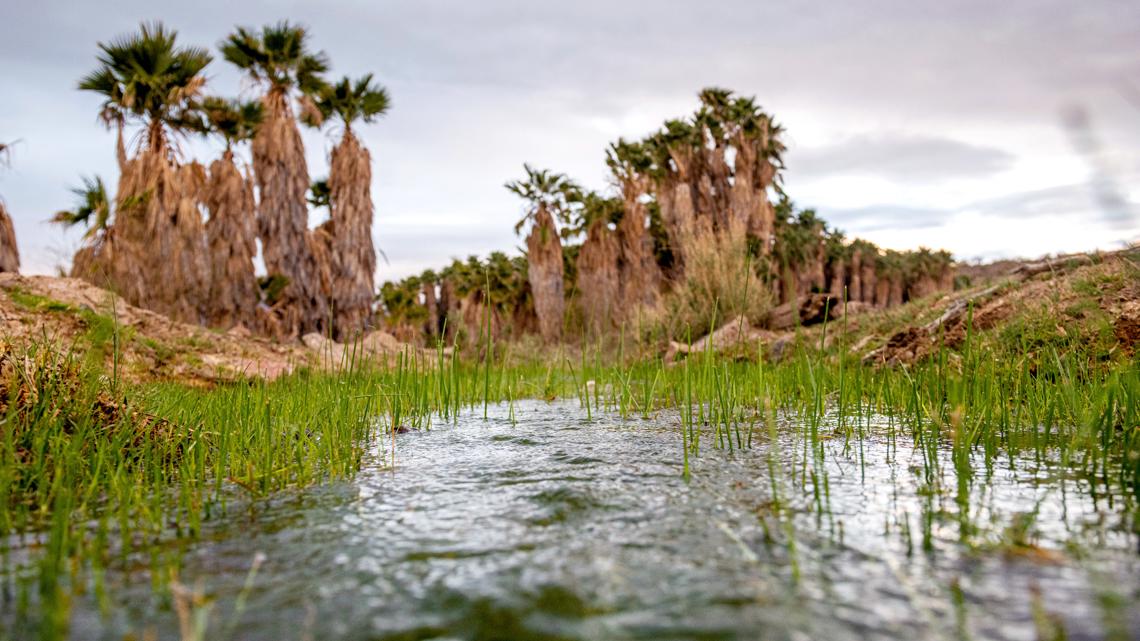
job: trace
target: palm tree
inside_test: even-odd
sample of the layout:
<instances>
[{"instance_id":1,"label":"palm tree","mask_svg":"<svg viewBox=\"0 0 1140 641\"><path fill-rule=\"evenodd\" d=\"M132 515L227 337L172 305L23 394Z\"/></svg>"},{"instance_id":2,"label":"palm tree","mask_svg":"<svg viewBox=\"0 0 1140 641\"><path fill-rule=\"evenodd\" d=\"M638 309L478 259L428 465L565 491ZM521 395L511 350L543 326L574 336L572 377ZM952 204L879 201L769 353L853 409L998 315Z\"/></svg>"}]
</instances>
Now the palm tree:
<instances>
[{"instance_id":1,"label":"palm tree","mask_svg":"<svg viewBox=\"0 0 1140 641\"><path fill-rule=\"evenodd\" d=\"M683 275L685 258L697 234L697 193L693 185L698 182L697 157L701 142L696 128L683 120L670 120L665 123L663 129L645 139L642 144L652 160L652 171L656 184L656 201L660 209L661 219L666 230L673 259L673 278L677 280Z\"/></svg>"},{"instance_id":2,"label":"palm tree","mask_svg":"<svg viewBox=\"0 0 1140 641\"><path fill-rule=\"evenodd\" d=\"M617 227L617 236L619 248L618 267L620 311L627 314L641 305L653 307L658 303L658 290L661 274L654 256L653 245L647 226L649 215L647 200L650 194L652 159L643 145L620 139L607 149L607 165L621 193L622 211Z\"/></svg>"},{"instance_id":3,"label":"palm tree","mask_svg":"<svg viewBox=\"0 0 1140 641\"><path fill-rule=\"evenodd\" d=\"M106 234L112 223L113 217L113 199L109 197L103 180L100 176L82 177L82 186L70 189L77 199L73 209L57 211L49 221L67 228L83 223L86 229L82 238L82 245L73 258L70 276L92 281L104 278L106 265L100 264L99 259Z\"/></svg>"},{"instance_id":4,"label":"palm tree","mask_svg":"<svg viewBox=\"0 0 1140 641\"><path fill-rule=\"evenodd\" d=\"M904 254L894 250L887 250L877 257L875 305L879 307L891 307L900 305L904 302L906 261Z\"/></svg>"},{"instance_id":5,"label":"palm tree","mask_svg":"<svg viewBox=\"0 0 1140 641\"><path fill-rule=\"evenodd\" d=\"M13 222L4 205L0 199L0 272L19 272L19 256ZM10 143L0 143L0 165L7 165L10 154Z\"/></svg>"},{"instance_id":6,"label":"palm tree","mask_svg":"<svg viewBox=\"0 0 1140 641\"><path fill-rule=\"evenodd\" d=\"M113 207L102 178L98 176L82 177L83 186L70 189L77 198L75 208L68 210L60 210L53 215L49 222L67 227L71 227L82 223L86 229L83 236L84 242L99 238L111 226Z\"/></svg>"},{"instance_id":7,"label":"palm tree","mask_svg":"<svg viewBox=\"0 0 1140 641\"><path fill-rule=\"evenodd\" d=\"M427 317L424 328L425 335L431 340L439 337L443 321L437 291L439 283L439 276L431 269L424 271L419 277L422 284L423 302L424 306L427 311Z\"/></svg>"},{"instance_id":8,"label":"palm tree","mask_svg":"<svg viewBox=\"0 0 1140 641\"><path fill-rule=\"evenodd\" d=\"M335 118L343 124L343 133L340 141L332 150L328 192L331 216L327 228L331 237L332 277L330 294L333 307L333 328L335 336L342 339L364 330L371 313L376 265L376 255L372 235L374 211L371 195L371 175L370 154L355 135L351 126L357 121L370 123L387 112L390 102L387 91L374 82L370 73L354 81L346 77L335 84L326 86L316 95L316 105L324 121Z\"/></svg>"},{"instance_id":9,"label":"palm tree","mask_svg":"<svg viewBox=\"0 0 1140 641\"><path fill-rule=\"evenodd\" d=\"M826 269L828 276L828 291L831 295L846 301L851 299L849 288L849 265L851 257L851 247L846 242L845 234L841 230L834 229L825 232L824 240L826 263Z\"/></svg>"},{"instance_id":10,"label":"palm tree","mask_svg":"<svg viewBox=\"0 0 1140 641\"><path fill-rule=\"evenodd\" d=\"M567 224L572 203L578 196L580 190L577 185L563 174L535 169L524 163L524 169L527 175L524 180L507 182L506 188L528 202L526 213L514 227L517 235L528 223L532 223L527 239L528 278L532 292L541 335L548 341L555 341L561 337L564 312L563 253L555 218Z\"/></svg>"},{"instance_id":11,"label":"palm tree","mask_svg":"<svg viewBox=\"0 0 1140 641\"><path fill-rule=\"evenodd\" d=\"M616 235L610 226L618 222L623 214L622 201L617 198L607 198L590 191L581 198L581 206L575 209L574 231L587 234L576 258L576 282L579 293L578 299L588 330L597 335L611 327L616 316L619 292L619 280L618 261L620 248Z\"/></svg>"},{"instance_id":12,"label":"palm tree","mask_svg":"<svg viewBox=\"0 0 1140 641\"><path fill-rule=\"evenodd\" d=\"M256 205L254 200L252 180L240 171L234 160L233 146L252 139L264 115L260 102L242 102L213 97L204 101L202 106L208 122L208 132L222 138L225 145L223 156L210 164L205 200L209 214L206 229L210 263L210 293L207 299L206 316L212 326L227 328L237 325L256 326L256 312L260 296L253 263L256 253Z\"/></svg>"},{"instance_id":13,"label":"palm tree","mask_svg":"<svg viewBox=\"0 0 1140 641\"><path fill-rule=\"evenodd\" d=\"M308 33L305 28L283 21L256 31L241 26L219 45L223 56L266 90L263 97L264 119L252 141L253 163L260 197L258 227L266 270L271 277L281 277L287 280L277 312L284 332L293 336L322 329L327 321L328 305L321 291L320 270L313 248L315 243L308 226L308 213L305 196L310 183L303 146L291 102L294 97L299 97L302 111L308 119L319 118L310 97L326 86L320 75L329 67L324 53L311 53L308 44Z\"/></svg>"},{"instance_id":14,"label":"palm tree","mask_svg":"<svg viewBox=\"0 0 1140 641\"><path fill-rule=\"evenodd\" d=\"M856 238L852 242L850 249L850 277L849 300L873 304L876 284L875 265L878 249L874 244L863 239Z\"/></svg>"},{"instance_id":15,"label":"palm tree","mask_svg":"<svg viewBox=\"0 0 1140 641\"><path fill-rule=\"evenodd\" d=\"M98 93L104 100L100 113L104 121L122 126L135 123L141 126L138 152L128 160L120 138L116 146L121 166L115 221L99 248L98 262L105 266L107 284L117 289L129 303L147 307L187 322L199 322L209 274L202 216L198 204L204 172L197 165L179 166L172 138L201 126L196 100L205 82L203 71L212 58L204 48L178 46L176 33L159 23L142 23L139 32L100 44L99 67L79 82L79 89Z\"/></svg>"},{"instance_id":16,"label":"palm tree","mask_svg":"<svg viewBox=\"0 0 1140 641\"><path fill-rule=\"evenodd\" d=\"M783 167L782 156L785 149L782 139L783 129L749 97L738 97L732 101L724 118L732 123L728 133L735 151L734 166L734 181L731 189L730 202L731 218L746 224L749 236L756 240L762 255L767 255L771 250L775 221L775 210L768 196L768 187L780 187L780 171Z\"/></svg>"},{"instance_id":17,"label":"palm tree","mask_svg":"<svg viewBox=\"0 0 1140 641\"><path fill-rule=\"evenodd\" d=\"M734 117L732 92L723 88L710 87L702 90L698 95L701 105L694 117L694 123L701 133L701 143L698 148L703 176L698 180L698 189L701 194L705 214L711 217L713 226L717 231L727 230L734 217L730 199L732 170L727 163L727 153L737 127ZM742 231L745 224L740 224Z\"/></svg>"}]
</instances>

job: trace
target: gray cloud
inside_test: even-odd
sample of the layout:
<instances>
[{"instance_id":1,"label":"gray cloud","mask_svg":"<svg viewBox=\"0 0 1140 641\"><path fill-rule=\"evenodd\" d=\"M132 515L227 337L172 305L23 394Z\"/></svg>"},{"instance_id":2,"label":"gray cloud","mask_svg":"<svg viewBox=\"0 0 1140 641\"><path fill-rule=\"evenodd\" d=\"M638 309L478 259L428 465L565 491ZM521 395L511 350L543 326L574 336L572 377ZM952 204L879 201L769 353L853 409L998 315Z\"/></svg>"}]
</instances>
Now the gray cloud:
<instances>
[{"instance_id":1,"label":"gray cloud","mask_svg":"<svg viewBox=\"0 0 1140 641\"><path fill-rule=\"evenodd\" d=\"M863 135L852 137L832 145L789 151L788 166L799 175L809 178L837 174L860 175L877 175L901 182L918 181L937 181L950 178L984 176L1000 172L1011 167L1015 158L1013 154L1000 149L965 143L947 138L924 135L910 135L886 132L878 135Z\"/></svg>"},{"instance_id":2,"label":"gray cloud","mask_svg":"<svg viewBox=\"0 0 1140 641\"><path fill-rule=\"evenodd\" d=\"M1042 189L1017 192L997 197L975 201L960 207L948 208L908 206L888 203L856 208L818 207L818 211L832 225L850 233L864 233L890 229L919 229L939 226L951 222L956 215L963 212L975 212L985 217L1016 219L1042 219L1048 217L1061 217L1073 220L1073 224L1088 223L1116 223L1117 212L1098 209L1090 183L1076 183ZM1137 221L1132 219L1133 227Z\"/></svg>"},{"instance_id":3,"label":"gray cloud","mask_svg":"<svg viewBox=\"0 0 1140 641\"><path fill-rule=\"evenodd\" d=\"M977 202L967 207L984 215L1024 219L1080 213L1089 214L1091 220L1097 220L1099 216L1088 184L1071 184L1013 194Z\"/></svg>"},{"instance_id":4,"label":"gray cloud","mask_svg":"<svg viewBox=\"0 0 1140 641\"><path fill-rule=\"evenodd\" d=\"M796 128L789 129L791 185L803 173L852 171L869 164L919 188L948 176L984 176L1035 150L992 147L974 133L1010 124L1056 127L1061 104L1085 104L1111 153L1140 149L1135 110L1118 94L1116 78L1140 76L1140 59L1132 53L1140 35L1140 2L1107 0L1076 4L1061 0L993 2L916 3L896 0L874 3L756 2L729 0L704 5L678 0L584 0L573 3L435 0L407 3L334 0L323 3L204 0L196 4L129 0L101 3L42 0L7 3L0 26L0 73L5 79L5 96L0 102L0 140L24 139L10 171L0 171L0 194L12 210L27 269L43 271L56 262L48 249L60 244L61 233L41 222L72 199L67 189L81 174L98 173L114 184L113 138L96 123L98 98L75 91L75 80L95 65L96 43L132 29L143 19L163 19L187 41L211 47L236 24L259 25L285 16L310 25L315 45L329 52L336 74L374 71L393 93L393 109L384 120L359 132L373 153L378 239L391 238L388 221L424 212L463 212L478 225L503 227L510 250L509 227L520 204L501 187L526 161L564 171L596 189L604 186L603 146L618 135L639 136L664 119L692 110L699 87L719 84L752 95L781 119L864 132L878 156L842 143L828 150L795 149ZM424 261L445 262L452 249L434 240L441 225L424 216L427 231L407 242ZM210 67L212 91L234 94L249 88L220 60ZM327 173L328 134L305 133L312 175ZM217 150L194 144L186 151L206 159ZM900 140L896 131L913 132L914 140ZM899 224L915 218L900 212Z\"/></svg>"},{"instance_id":5,"label":"gray cloud","mask_svg":"<svg viewBox=\"0 0 1140 641\"><path fill-rule=\"evenodd\" d=\"M817 209L821 216L833 226L843 230L849 234L867 233L887 229L919 229L939 226L945 223L954 215L954 211L945 209L888 204L854 208L832 208L822 207Z\"/></svg>"}]
</instances>

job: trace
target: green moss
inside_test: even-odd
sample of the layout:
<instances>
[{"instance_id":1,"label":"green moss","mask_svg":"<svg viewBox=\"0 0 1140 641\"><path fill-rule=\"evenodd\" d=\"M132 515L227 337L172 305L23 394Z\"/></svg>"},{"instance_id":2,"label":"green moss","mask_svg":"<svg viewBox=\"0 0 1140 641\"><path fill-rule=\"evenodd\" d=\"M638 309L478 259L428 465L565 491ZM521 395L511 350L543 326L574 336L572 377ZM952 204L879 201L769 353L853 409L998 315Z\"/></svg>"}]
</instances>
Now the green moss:
<instances>
[{"instance_id":1,"label":"green moss","mask_svg":"<svg viewBox=\"0 0 1140 641\"><path fill-rule=\"evenodd\" d=\"M6 290L10 299L19 306L30 311L44 311L56 313L75 313L79 309L66 303L65 303L29 292L21 288L14 287Z\"/></svg>"}]
</instances>

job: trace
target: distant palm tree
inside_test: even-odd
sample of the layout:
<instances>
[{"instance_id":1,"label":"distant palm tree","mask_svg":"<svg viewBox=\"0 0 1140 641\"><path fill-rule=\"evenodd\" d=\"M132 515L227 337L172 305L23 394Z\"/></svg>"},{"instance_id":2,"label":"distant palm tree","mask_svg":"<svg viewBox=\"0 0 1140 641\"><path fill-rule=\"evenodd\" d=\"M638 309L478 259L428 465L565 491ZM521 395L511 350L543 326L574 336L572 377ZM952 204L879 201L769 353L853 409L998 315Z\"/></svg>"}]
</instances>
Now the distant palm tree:
<instances>
[{"instance_id":1,"label":"distant palm tree","mask_svg":"<svg viewBox=\"0 0 1140 641\"><path fill-rule=\"evenodd\" d=\"M310 98L327 86L321 75L329 68L325 54L309 50L309 36L305 28L283 21L255 31L241 26L219 45L224 58L264 88L264 118L253 140L253 162L260 198L258 226L266 269L269 275L286 279L280 302L275 306L283 333L293 336L324 329L328 316L328 302L321 291L321 266L317 264L313 238L309 230L306 194L310 181L302 142L291 102L297 97L305 121L317 121L321 116Z\"/></svg>"},{"instance_id":2,"label":"distant palm tree","mask_svg":"<svg viewBox=\"0 0 1140 641\"><path fill-rule=\"evenodd\" d=\"M110 226L112 221L113 205L108 195L103 179L98 176L82 177L83 186L70 189L77 199L74 209L57 211L49 221L67 227L83 224L86 229L82 239L89 241L102 235Z\"/></svg>"},{"instance_id":3,"label":"distant palm tree","mask_svg":"<svg viewBox=\"0 0 1140 641\"><path fill-rule=\"evenodd\" d=\"M71 271L71 275L89 280L97 280L105 275L97 273L100 267L94 260L99 254L106 239L106 234L113 222L114 212L114 201L108 194L104 182L100 176L82 177L82 186L70 189L77 199L73 209L57 211L49 221L67 228L81 224L85 226L82 245L73 258Z\"/></svg>"},{"instance_id":4,"label":"distant palm tree","mask_svg":"<svg viewBox=\"0 0 1140 641\"><path fill-rule=\"evenodd\" d=\"M143 23L138 31L100 45L99 67L79 81L79 89L96 93L104 98L99 114L107 124L115 124L121 132L116 146L121 168L115 221L90 259L101 267L84 274L89 278L96 274L106 274L105 280L95 284L114 286L129 303L145 306L186 322L199 322L209 276L202 217L198 204L204 173L198 165L179 166L173 140L188 131L201 129L202 122L197 100L205 82L204 70L212 58L204 48L177 45L177 33L157 23ZM134 123L141 125L136 155L128 160L122 141L122 127Z\"/></svg>"},{"instance_id":5,"label":"distant palm tree","mask_svg":"<svg viewBox=\"0 0 1140 641\"><path fill-rule=\"evenodd\" d=\"M374 210L371 195L371 159L368 151L354 134L352 127L355 122L370 123L388 111L390 100L387 91L374 82L370 73L354 81L346 77L334 84L325 86L315 95L315 103L323 121L338 119L343 125L343 136L331 152L330 174L327 185L330 208L330 220L324 227L331 239L331 287L330 296L333 306L333 336L343 339L365 330L371 314L376 266L376 253L372 236Z\"/></svg>"},{"instance_id":6,"label":"distant palm tree","mask_svg":"<svg viewBox=\"0 0 1140 641\"><path fill-rule=\"evenodd\" d=\"M527 201L527 210L514 229L518 235L529 222L532 228L527 236L528 279L530 284L541 334L546 341L555 341L561 337L565 303L563 253L555 218L567 225L570 218L572 205L580 195L580 188L563 174L535 169L524 163L526 179L505 183L506 188Z\"/></svg>"},{"instance_id":7,"label":"distant palm tree","mask_svg":"<svg viewBox=\"0 0 1140 641\"><path fill-rule=\"evenodd\" d=\"M234 147L253 138L263 118L263 109L260 102L244 102L212 97L203 101L202 108L207 120L207 132L224 140L225 148L222 156L210 165L204 200L210 215L206 225L210 264L210 293L207 298L206 315L210 325L227 329L239 324L249 328L266 329L258 326L257 308L260 296L253 263L256 253L256 205L254 199L252 179L243 173L235 162Z\"/></svg>"},{"instance_id":8,"label":"distant palm tree","mask_svg":"<svg viewBox=\"0 0 1140 641\"><path fill-rule=\"evenodd\" d=\"M314 180L311 182L308 193L306 197L308 204L314 209L326 208L331 210L331 193L328 178Z\"/></svg>"}]
</instances>

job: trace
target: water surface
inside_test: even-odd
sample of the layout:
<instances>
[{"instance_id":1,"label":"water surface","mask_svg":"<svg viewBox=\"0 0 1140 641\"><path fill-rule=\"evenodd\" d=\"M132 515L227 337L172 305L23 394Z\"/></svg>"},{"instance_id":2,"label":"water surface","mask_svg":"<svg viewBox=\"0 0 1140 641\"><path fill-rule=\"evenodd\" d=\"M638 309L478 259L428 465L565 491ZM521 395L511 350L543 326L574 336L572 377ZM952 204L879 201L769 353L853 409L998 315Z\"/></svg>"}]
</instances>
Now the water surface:
<instances>
[{"instance_id":1,"label":"water surface","mask_svg":"<svg viewBox=\"0 0 1140 641\"><path fill-rule=\"evenodd\" d=\"M210 638L276 639L1036 639L1043 628L1062 626L1070 638L1140 638L1140 572L1136 538L1114 500L1049 462L996 460L960 487L947 453L934 473L906 438L890 438L886 419L872 421L862 442L835 435L817 456L788 417L775 445L756 432L751 449L731 452L714 448L706 433L689 481L683 480L680 422L667 413L650 420L587 417L576 403L524 402L463 416L458 422L396 436L394 470L388 442L376 443L375 458L355 480L279 497L247 509L233 508L184 551L180 581L209 602ZM178 638L177 618L169 601L153 595L144 563L108 573L111 612L101 615L89 596L76 598L71 636L80 639L118 639L150 628L161 638ZM249 590L243 588L256 558L260 566ZM234 612L240 594L245 608Z\"/></svg>"}]
</instances>

